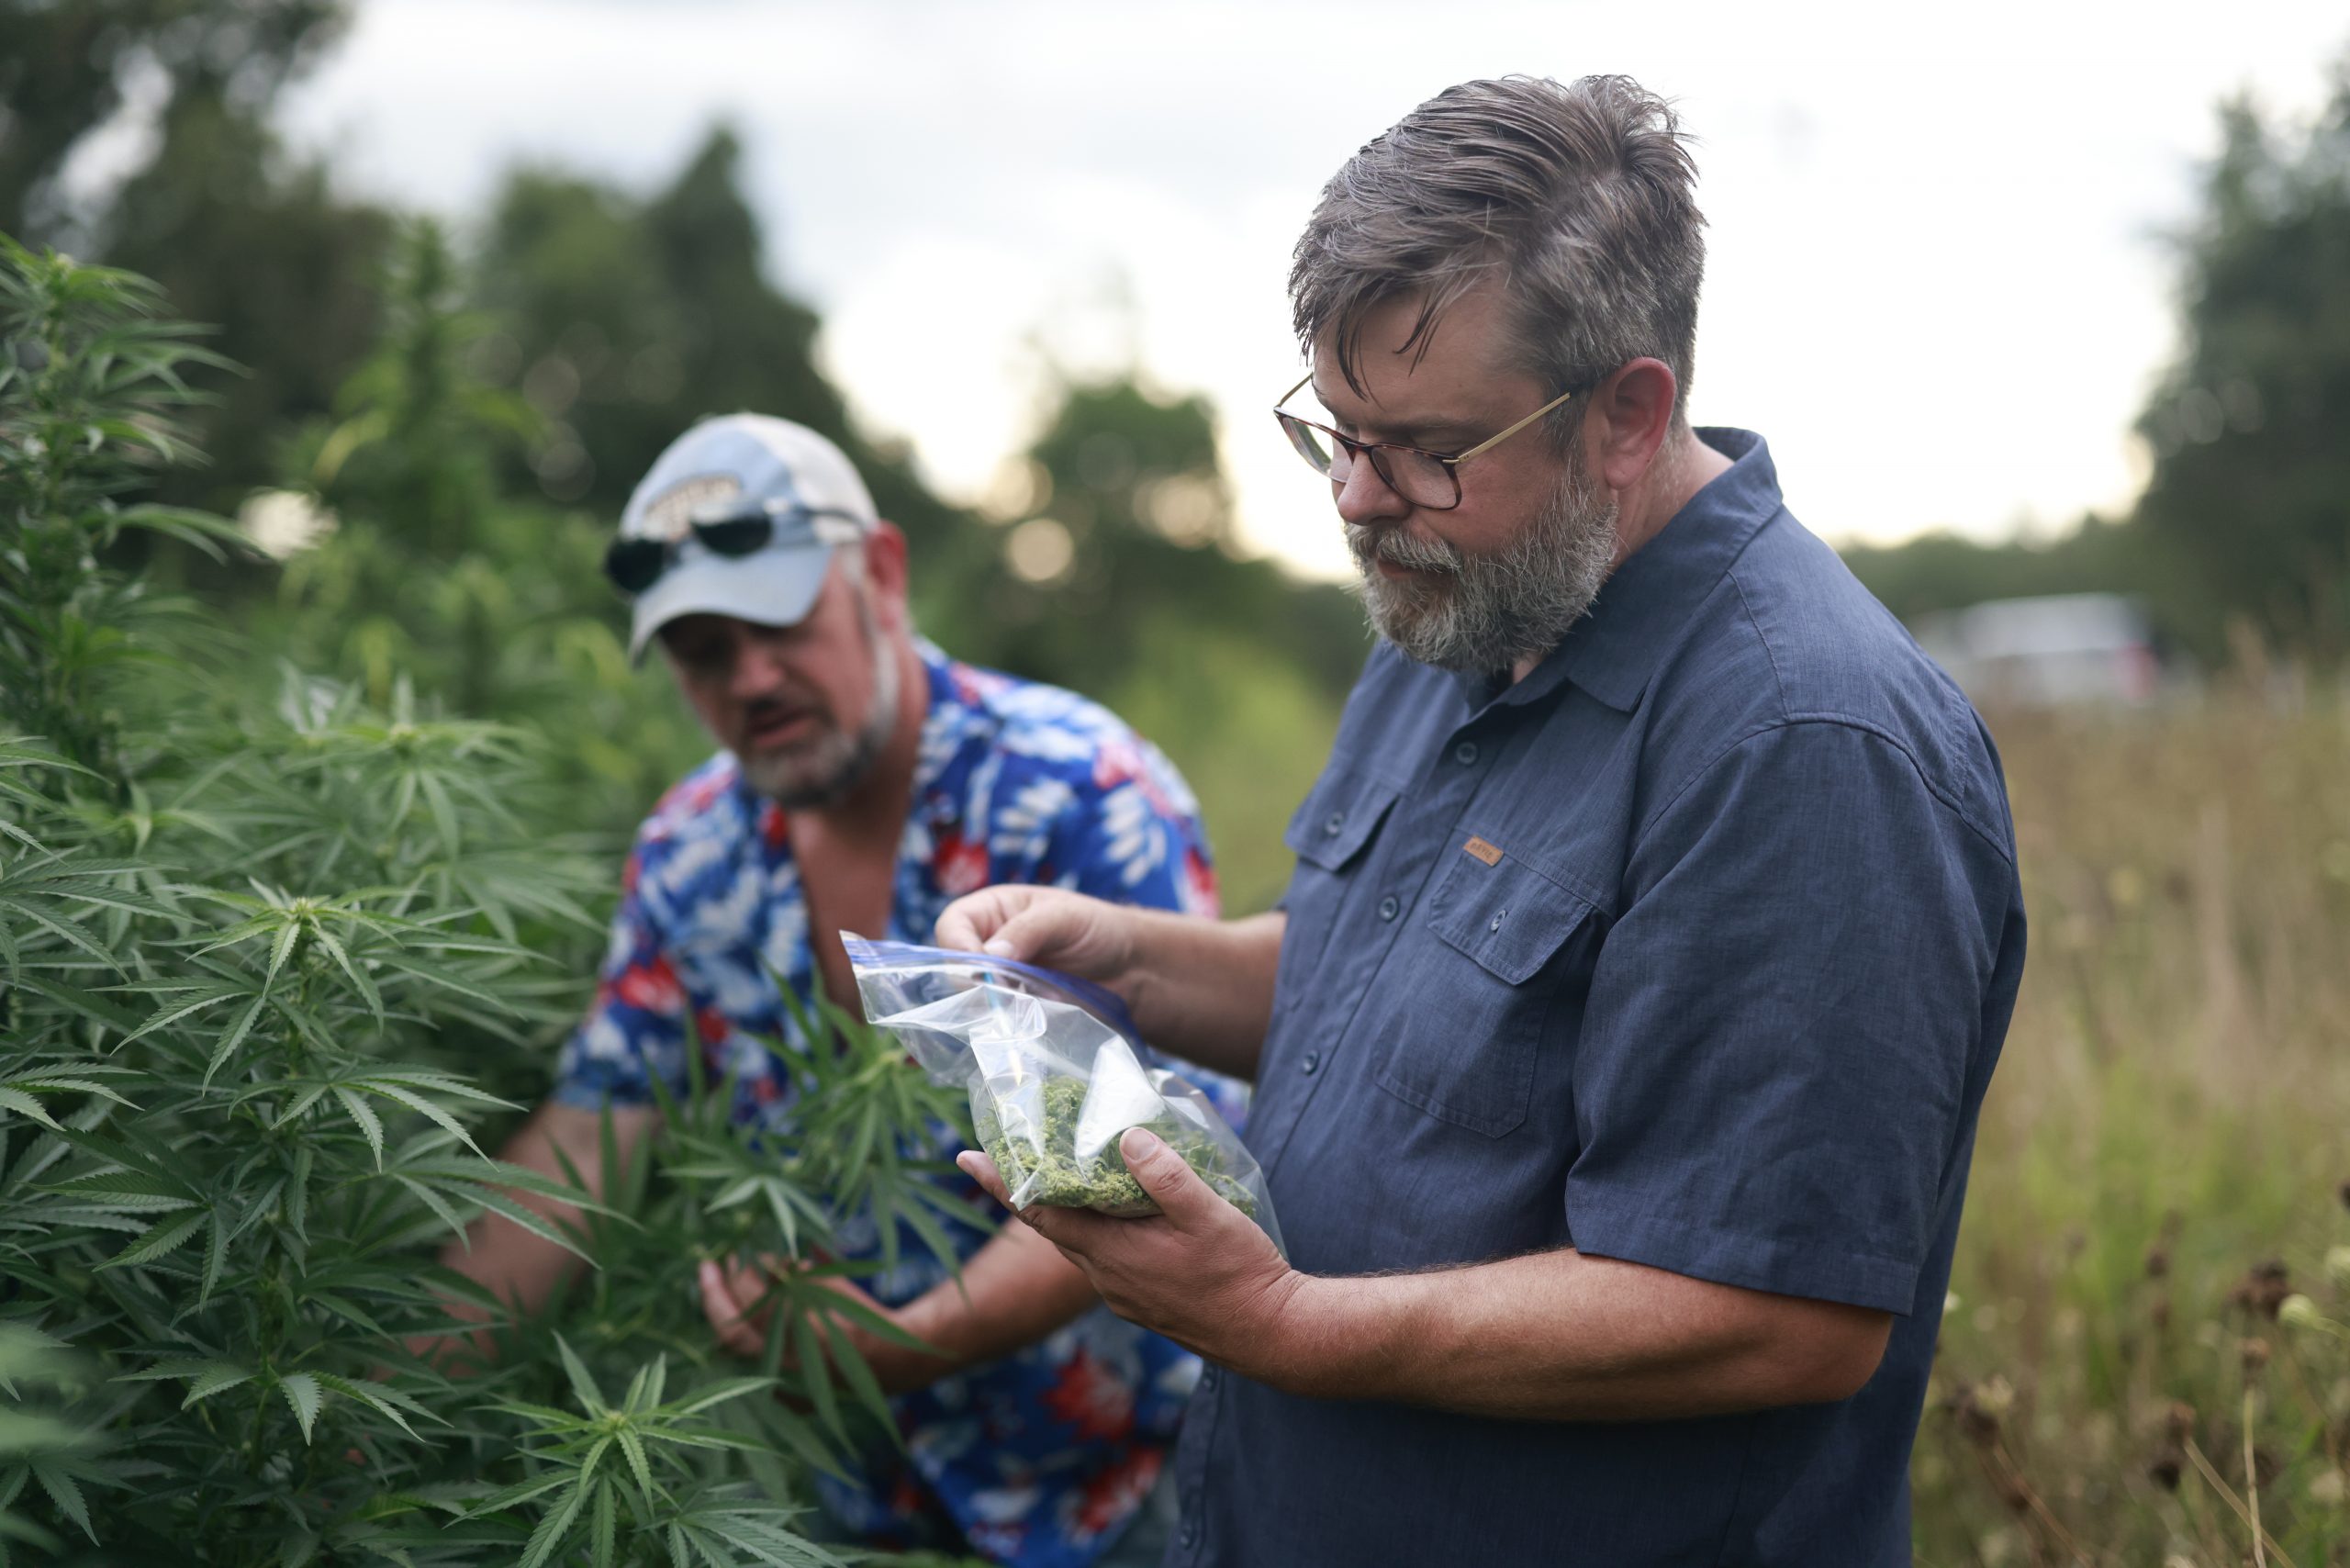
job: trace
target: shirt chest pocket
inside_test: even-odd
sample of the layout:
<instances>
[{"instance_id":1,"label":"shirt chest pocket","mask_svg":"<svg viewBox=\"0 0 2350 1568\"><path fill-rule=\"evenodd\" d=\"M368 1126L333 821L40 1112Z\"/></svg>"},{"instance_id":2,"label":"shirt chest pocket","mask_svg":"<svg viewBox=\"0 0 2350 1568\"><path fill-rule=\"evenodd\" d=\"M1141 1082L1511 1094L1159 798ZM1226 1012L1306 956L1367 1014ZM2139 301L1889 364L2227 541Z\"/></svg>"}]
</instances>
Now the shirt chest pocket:
<instances>
[{"instance_id":1,"label":"shirt chest pocket","mask_svg":"<svg viewBox=\"0 0 2350 1568\"><path fill-rule=\"evenodd\" d=\"M1572 966L1568 949L1589 936L1596 922L1592 903L1530 865L1505 857L1492 863L1463 851L1440 873L1422 931L1400 947L1382 977L1394 988L1374 1052L1376 1082L1388 1092L1438 1118L1492 1137L1503 1137L1524 1123L1536 1080L1540 1034Z\"/></svg>"}]
</instances>

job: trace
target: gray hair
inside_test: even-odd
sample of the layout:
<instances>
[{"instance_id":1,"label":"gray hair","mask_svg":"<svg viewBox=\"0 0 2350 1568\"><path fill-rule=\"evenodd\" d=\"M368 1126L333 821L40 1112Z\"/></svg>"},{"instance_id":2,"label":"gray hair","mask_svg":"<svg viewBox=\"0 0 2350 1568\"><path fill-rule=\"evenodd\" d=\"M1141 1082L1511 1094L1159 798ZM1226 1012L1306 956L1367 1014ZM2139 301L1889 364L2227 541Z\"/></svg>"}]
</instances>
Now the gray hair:
<instances>
[{"instance_id":1,"label":"gray hair","mask_svg":"<svg viewBox=\"0 0 2350 1568\"><path fill-rule=\"evenodd\" d=\"M1342 375L1358 394L1361 331L1371 309L1396 297L1417 295L1420 311L1405 344L1417 364L1446 309L1482 280L1496 277L1515 315L1515 364L1555 391L1586 389L1631 359L1654 356L1672 368L1678 383L1674 423L1684 427L1705 252L1689 143L1670 104L1625 75L1595 75L1566 84L1526 76L1472 82L1448 88L1360 150L1329 182L1294 252L1290 282L1295 330L1307 350L1330 332ZM1552 439L1562 442L1580 422L1581 398L1554 415Z\"/></svg>"}]
</instances>

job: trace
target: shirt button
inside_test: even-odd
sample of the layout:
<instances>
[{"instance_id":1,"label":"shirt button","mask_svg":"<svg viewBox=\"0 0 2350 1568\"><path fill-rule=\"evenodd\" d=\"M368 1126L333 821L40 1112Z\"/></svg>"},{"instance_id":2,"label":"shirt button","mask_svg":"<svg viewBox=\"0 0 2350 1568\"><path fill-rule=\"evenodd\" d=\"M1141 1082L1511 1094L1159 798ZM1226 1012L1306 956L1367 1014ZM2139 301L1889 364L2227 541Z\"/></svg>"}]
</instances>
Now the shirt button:
<instances>
[{"instance_id":1,"label":"shirt button","mask_svg":"<svg viewBox=\"0 0 2350 1568\"><path fill-rule=\"evenodd\" d=\"M1395 897L1391 895L1383 899L1378 908L1380 916L1383 921L1393 921L1400 912L1400 901Z\"/></svg>"},{"instance_id":2,"label":"shirt button","mask_svg":"<svg viewBox=\"0 0 2350 1568\"><path fill-rule=\"evenodd\" d=\"M1317 1070L1319 1061L1319 1051L1308 1050L1301 1060L1301 1071L1310 1075Z\"/></svg>"},{"instance_id":3,"label":"shirt button","mask_svg":"<svg viewBox=\"0 0 2350 1568\"><path fill-rule=\"evenodd\" d=\"M1505 907L1495 914L1489 925L1489 932L1497 932L1501 929L1503 922L1508 912Z\"/></svg>"},{"instance_id":4,"label":"shirt button","mask_svg":"<svg viewBox=\"0 0 2350 1568\"><path fill-rule=\"evenodd\" d=\"M1199 1527L1196 1519L1187 1519L1181 1528L1181 1544L1186 1551L1195 1546L1199 1538Z\"/></svg>"},{"instance_id":5,"label":"shirt button","mask_svg":"<svg viewBox=\"0 0 2350 1568\"><path fill-rule=\"evenodd\" d=\"M1218 1378L1217 1369L1209 1365L1203 1370L1199 1382L1199 1386L1202 1390L1213 1392L1216 1385Z\"/></svg>"},{"instance_id":6,"label":"shirt button","mask_svg":"<svg viewBox=\"0 0 2350 1568\"><path fill-rule=\"evenodd\" d=\"M1341 830L1345 821L1345 813L1342 810L1332 812L1325 822L1325 834L1336 836Z\"/></svg>"},{"instance_id":7,"label":"shirt button","mask_svg":"<svg viewBox=\"0 0 2350 1568\"><path fill-rule=\"evenodd\" d=\"M1474 742L1464 740L1456 746L1454 754L1457 762L1463 766L1474 765L1479 754L1479 747Z\"/></svg>"}]
</instances>

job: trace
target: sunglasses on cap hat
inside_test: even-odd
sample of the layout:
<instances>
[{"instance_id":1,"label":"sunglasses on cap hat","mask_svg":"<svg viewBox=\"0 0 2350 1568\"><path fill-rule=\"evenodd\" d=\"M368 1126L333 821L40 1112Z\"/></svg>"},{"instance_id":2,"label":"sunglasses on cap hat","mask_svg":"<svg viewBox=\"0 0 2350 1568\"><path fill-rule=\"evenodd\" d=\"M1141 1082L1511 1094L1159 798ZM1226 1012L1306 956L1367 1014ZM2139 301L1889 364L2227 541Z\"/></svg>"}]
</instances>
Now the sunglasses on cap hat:
<instances>
[{"instance_id":1,"label":"sunglasses on cap hat","mask_svg":"<svg viewBox=\"0 0 2350 1568\"><path fill-rule=\"evenodd\" d=\"M867 532L865 520L855 513L832 508L806 508L789 501L769 501L692 518L687 534L713 554L729 558L744 558L772 545L834 545L856 542ZM604 556L604 573L624 595L643 594L677 563L683 540L624 536L614 541Z\"/></svg>"}]
</instances>

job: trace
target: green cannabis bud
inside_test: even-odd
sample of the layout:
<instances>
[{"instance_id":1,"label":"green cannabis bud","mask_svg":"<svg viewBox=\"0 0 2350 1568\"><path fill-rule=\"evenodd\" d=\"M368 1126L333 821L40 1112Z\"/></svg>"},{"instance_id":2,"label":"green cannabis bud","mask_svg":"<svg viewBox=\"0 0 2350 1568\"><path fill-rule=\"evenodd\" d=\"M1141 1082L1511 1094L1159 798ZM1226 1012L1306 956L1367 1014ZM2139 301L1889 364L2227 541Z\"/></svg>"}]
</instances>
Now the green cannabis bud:
<instances>
[{"instance_id":1,"label":"green cannabis bud","mask_svg":"<svg viewBox=\"0 0 2350 1568\"><path fill-rule=\"evenodd\" d=\"M1086 1207L1119 1217L1139 1217L1160 1212L1157 1204L1125 1167L1113 1135L1100 1150L1081 1159L1076 1152L1076 1136L1089 1085L1080 1078L1050 1077L1042 1083L1043 1126L1004 1127L994 1097L979 1082L972 1085L974 1122L980 1142L1021 1206ZM1218 1148L1199 1131L1169 1117L1136 1123L1159 1137L1225 1200L1254 1220L1257 1204L1246 1187L1227 1170Z\"/></svg>"}]
</instances>

